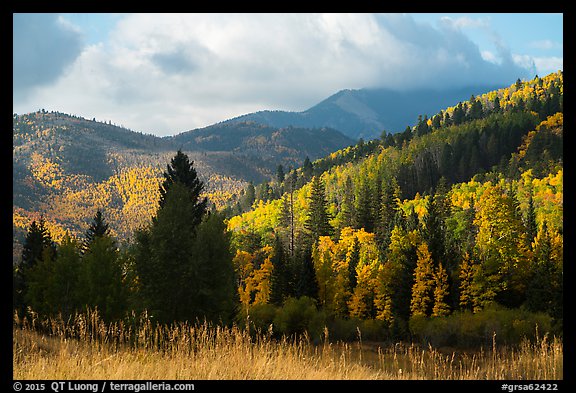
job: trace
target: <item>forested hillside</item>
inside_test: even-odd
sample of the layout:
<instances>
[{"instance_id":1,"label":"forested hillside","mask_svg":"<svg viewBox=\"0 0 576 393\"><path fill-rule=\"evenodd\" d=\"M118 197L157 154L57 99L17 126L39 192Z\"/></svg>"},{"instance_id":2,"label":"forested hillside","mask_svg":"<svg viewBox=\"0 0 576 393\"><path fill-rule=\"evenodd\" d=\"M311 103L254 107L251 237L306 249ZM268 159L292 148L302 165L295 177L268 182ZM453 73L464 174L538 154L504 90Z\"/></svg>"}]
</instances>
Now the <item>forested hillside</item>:
<instances>
[{"instance_id":1,"label":"forested hillside","mask_svg":"<svg viewBox=\"0 0 576 393\"><path fill-rule=\"evenodd\" d=\"M123 240L130 239L133 231L148 222L155 211L162 172L170 158L179 149L184 149L194 163L207 187L204 191L213 206L219 208L239 200L249 182L261 182L272 177L277 165L300 166L307 156L317 158L354 142L338 132L325 129L277 129L257 125L240 124L221 127L215 126L163 138L136 132L111 124L55 112L42 111L13 117L13 192L14 258L18 257L26 228L42 214L55 239L62 240L67 229L72 234L79 235L98 207L105 210L114 235Z\"/></svg>"},{"instance_id":2,"label":"forested hillside","mask_svg":"<svg viewBox=\"0 0 576 393\"><path fill-rule=\"evenodd\" d=\"M188 321L203 317L253 327L276 335L307 332L314 340L329 333L335 339L408 340L451 346L484 345L498 337L499 342L518 343L524 337L534 337L536 330L562 335L563 297L563 73L559 72L516 84L450 106L431 117L422 116L414 127L338 150L317 161L308 159L296 170L278 163L273 180L249 186L237 203L229 203L224 214L210 210L201 165L191 164L193 157L180 150L167 157L159 178L142 166L115 173L93 187L81 176L68 178L55 157L30 155L31 179L24 185L42 190L65 190L44 201L56 218L79 213L92 218L92 224L78 229L79 237L58 236L58 228L42 219L20 225L27 230L21 264L14 270L16 309L32 308L46 314L68 314L85 305L105 310L105 320L118 320L132 310L147 310L157 322ZM118 237L106 220L123 221L135 240L129 247L118 247ZM127 196L122 209L134 209L139 225L118 218L109 201ZM87 182L81 191L72 192L68 182ZM106 202L105 214L88 213Z\"/></svg>"},{"instance_id":3,"label":"forested hillside","mask_svg":"<svg viewBox=\"0 0 576 393\"><path fill-rule=\"evenodd\" d=\"M429 118L421 118L416 126L394 135L384 133L381 139L336 152L269 184L269 188L283 191L282 198L255 202L253 210L228 220L236 249L235 264L241 275L239 290L244 307L261 312L263 320L271 322L269 305L281 306L286 299L312 293L322 310L338 320L356 319L373 322L393 336L411 333L420 337L438 334L435 316L445 316L454 334L464 334L457 326L465 310L481 314L494 305L546 313L558 324L562 316L563 194L563 84L560 72L524 82L459 103ZM306 269L314 272L313 279L305 273ZM526 322L526 317L508 316Z\"/></svg>"}]
</instances>

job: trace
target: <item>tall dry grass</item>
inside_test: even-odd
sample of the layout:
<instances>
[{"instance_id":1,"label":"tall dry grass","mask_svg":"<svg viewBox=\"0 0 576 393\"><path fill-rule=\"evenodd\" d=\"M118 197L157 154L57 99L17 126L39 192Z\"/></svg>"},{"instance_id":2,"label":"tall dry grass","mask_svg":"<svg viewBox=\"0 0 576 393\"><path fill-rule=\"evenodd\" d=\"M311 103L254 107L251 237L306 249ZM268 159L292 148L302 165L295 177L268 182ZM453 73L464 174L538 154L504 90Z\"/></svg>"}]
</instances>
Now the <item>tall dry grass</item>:
<instances>
[{"instance_id":1,"label":"tall dry grass","mask_svg":"<svg viewBox=\"0 0 576 393\"><path fill-rule=\"evenodd\" d=\"M287 380L326 379L511 379L550 380L563 378L563 357L562 342L556 338L549 340L546 336L533 343L525 341L517 348L509 347L482 349L474 353L442 352L434 348L400 344L384 347L359 341L354 343L331 343L327 339L323 344L313 345L306 337L274 339L270 332L251 333L235 326L229 327L182 323L169 326L154 326L146 315L131 325L123 322L104 324L96 311L87 315L79 314L67 321L59 319L42 320L15 320L13 331L13 379L95 379L119 380L126 379L180 379L184 380L227 379L282 379Z\"/></svg>"}]
</instances>

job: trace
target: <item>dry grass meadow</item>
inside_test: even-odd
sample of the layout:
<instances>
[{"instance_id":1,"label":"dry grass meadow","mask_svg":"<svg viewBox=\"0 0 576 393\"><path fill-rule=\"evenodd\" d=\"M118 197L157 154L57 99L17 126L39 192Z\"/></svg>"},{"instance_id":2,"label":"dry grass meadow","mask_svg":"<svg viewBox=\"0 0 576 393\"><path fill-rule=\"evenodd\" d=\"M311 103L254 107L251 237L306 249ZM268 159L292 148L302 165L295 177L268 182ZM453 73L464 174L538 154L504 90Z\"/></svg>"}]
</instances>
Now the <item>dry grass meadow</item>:
<instances>
[{"instance_id":1,"label":"dry grass meadow","mask_svg":"<svg viewBox=\"0 0 576 393\"><path fill-rule=\"evenodd\" d=\"M373 343L331 343L326 340L323 344L314 345L305 337L294 339L273 339L268 332L251 333L237 327L226 328L207 324L191 325L184 323L167 327L154 327L148 319L142 318L135 329L122 323L105 324L95 312L89 315L78 315L70 320L21 321L15 318L13 329L13 378L17 380L33 379L74 380L80 379L107 380L207 380L214 379L237 380L263 379L300 380L399 380L403 379L450 380L557 380L563 379L563 348L560 339L541 338L533 342L525 341L518 347L494 347L473 352L444 351L412 345L399 344L382 347Z\"/></svg>"}]
</instances>

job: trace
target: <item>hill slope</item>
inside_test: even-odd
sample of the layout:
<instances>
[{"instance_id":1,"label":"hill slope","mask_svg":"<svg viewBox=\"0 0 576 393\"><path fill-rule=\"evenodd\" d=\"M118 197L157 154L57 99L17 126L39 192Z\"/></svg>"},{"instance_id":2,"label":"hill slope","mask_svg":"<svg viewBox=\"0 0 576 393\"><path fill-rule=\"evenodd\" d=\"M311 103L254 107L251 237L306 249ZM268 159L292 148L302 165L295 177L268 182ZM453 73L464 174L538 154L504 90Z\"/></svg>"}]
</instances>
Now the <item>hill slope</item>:
<instances>
[{"instance_id":1,"label":"hill slope","mask_svg":"<svg viewBox=\"0 0 576 393\"><path fill-rule=\"evenodd\" d=\"M181 133L168 139L176 145L190 151L198 150L205 151L225 151L253 156L272 163L280 163L288 165L300 164L307 156L312 159L319 158L341 148L354 144L354 141L335 130L327 128L315 129L296 127L277 128L252 122L228 122L214 125L204 128Z\"/></svg>"},{"instance_id":2,"label":"hill slope","mask_svg":"<svg viewBox=\"0 0 576 393\"><path fill-rule=\"evenodd\" d=\"M233 125L215 126L183 133L175 137L159 137L144 134L113 125L56 112L39 112L13 116L13 204L15 228L15 238L19 241L23 239L25 229L33 217L43 214L58 239L69 229L74 234L80 234L98 207L105 209L115 233L122 239L128 238L137 227L145 224L154 212L157 200L158 183L164 169L179 148L189 156L206 186L205 193L218 208L238 197L249 181L259 183L272 177L278 165L299 166L308 155L312 160L351 144L352 140L333 130L293 128L278 129L247 123Z\"/></svg>"}]
</instances>

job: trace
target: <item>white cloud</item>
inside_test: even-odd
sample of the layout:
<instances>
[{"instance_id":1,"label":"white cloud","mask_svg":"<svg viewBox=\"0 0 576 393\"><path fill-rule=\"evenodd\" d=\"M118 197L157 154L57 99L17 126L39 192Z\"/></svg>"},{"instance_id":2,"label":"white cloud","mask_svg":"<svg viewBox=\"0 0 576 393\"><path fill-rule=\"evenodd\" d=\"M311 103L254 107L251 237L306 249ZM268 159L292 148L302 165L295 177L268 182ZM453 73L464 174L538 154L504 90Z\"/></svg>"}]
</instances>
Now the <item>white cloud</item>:
<instances>
[{"instance_id":1,"label":"white cloud","mask_svg":"<svg viewBox=\"0 0 576 393\"><path fill-rule=\"evenodd\" d=\"M26 99L27 95L37 86L48 85L58 79L73 62L81 52L81 33L65 22L55 14L13 14L13 86L16 99Z\"/></svg>"},{"instance_id":2,"label":"white cloud","mask_svg":"<svg viewBox=\"0 0 576 393\"><path fill-rule=\"evenodd\" d=\"M483 59L489 62L497 64L499 63L499 59L493 52L486 50L481 51L481 53Z\"/></svg>"},{"instance_id":3,"label":"white cloud","mask_svg":"<svg viewBox=\"0 0 576 393\"><path fill-rule=\"evenodd\" d=\"M546 40L541 40L533 41L528 44L528 46L536 49L545 50L549 50L560 49L564 46L560 43L555 41L544 39Z\"/></svg>"},{"instance_id":4,"label":"white cloud","mask_svg":"<svg viewBox=\"0 0 576 393\"><path fill-rule=\"evenodd\" d=\"M556 72L559 70L563 70L563 57L536 57L533 59L538 73L538 75L542 76L547 75L550 73Z\"/></svg>"},{"instance_id":5,"label":"white cloud","mask_svg":"<svg viewBox=\"0 0 576 393\"><path fill-rule=\"evenodd\" d=\"M398 89L511 83L518 78L527 76L523 61L512 61L511 55L499 53L498 62L495 55L480 50L458 27L484 23L480 20L457 20L438 28L415 22L409 15L335 14L132 14L121 19L109 36L110 42L86 47L69 68L49 85L38 87L29 99L15 104L15 113L21 108L59 110L101 120L110 120L138 131L171 134L206 125L249 112L263 109L304 110L331 94L343 88L386 87Z\"/></svg>"},{"instance_id":6,"label":"white cloud","mask_svg":"<svg viewBox=\"0 0 576 393\"><path fill-rule=\"evenodd\" d=\"M449 16L445 16L441 18L441 22L445 24L449 25L455 28L489 28L490 24L489 20L485 18L472 18L467 16L455 18L447 17Z\"/></svg>"}]
</instances>

